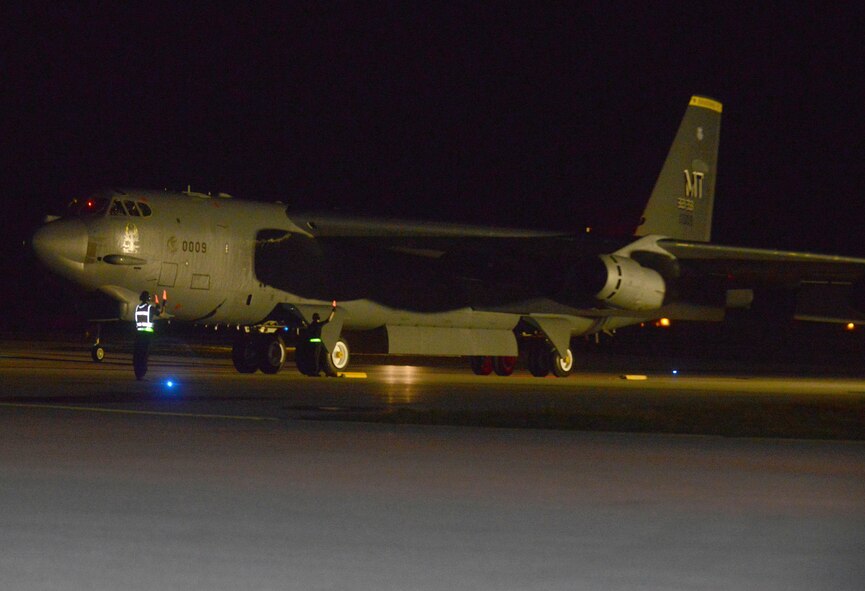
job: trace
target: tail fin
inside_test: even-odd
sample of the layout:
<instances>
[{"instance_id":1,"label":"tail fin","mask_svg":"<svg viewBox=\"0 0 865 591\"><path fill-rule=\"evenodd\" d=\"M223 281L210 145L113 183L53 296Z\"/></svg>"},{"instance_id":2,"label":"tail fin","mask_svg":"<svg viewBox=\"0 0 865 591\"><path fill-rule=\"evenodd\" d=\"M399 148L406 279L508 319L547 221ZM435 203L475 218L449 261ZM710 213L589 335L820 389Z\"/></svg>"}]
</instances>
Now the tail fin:
<instances>
[{"instance_id":1,"label":"tail fin","mask_svg":"<svg viewBox=\"0 0 865 591\"><path fill-rule=\"evenodd\" d=\"M635 234L641 236L656 234L678 239L708 242L710 239L715 185L717 172L717 162L722 104L710 98L699 96L692 96Z\"/></svg>"}]
</instances>

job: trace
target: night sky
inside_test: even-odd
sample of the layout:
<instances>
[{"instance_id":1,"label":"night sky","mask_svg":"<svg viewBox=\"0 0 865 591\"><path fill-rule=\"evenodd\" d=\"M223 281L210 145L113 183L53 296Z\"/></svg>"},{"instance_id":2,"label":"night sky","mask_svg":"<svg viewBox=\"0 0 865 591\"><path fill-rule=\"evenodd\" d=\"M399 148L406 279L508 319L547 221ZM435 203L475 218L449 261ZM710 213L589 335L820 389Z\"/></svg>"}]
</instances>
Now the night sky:
<instances>
[{"instance_id":1,"label":"night sky","mask_svg":"<svg viewBox=\"0 0 865 591\"><path fill-rule=\"evenodd\" d=\"M860 229L865 216L860 178L863 167L863 18L852 9L813 8L701 8L691 2L660 8L655 3L589 4L312 3L291 9L279 3L198 10L149 3L138 10L106 3L58 5L30 1L5 10L0 70L2 77L2 200L4 270L17 270L23 243L46 213L58 212L70 199L108 185L226 192L240 198L284 201L299 207L475 223L578 231L588 224L607 234L631 234L690 96L699 92L724 102L714 236L716 242L865 255Z\"/></svg>"}]
</instances>

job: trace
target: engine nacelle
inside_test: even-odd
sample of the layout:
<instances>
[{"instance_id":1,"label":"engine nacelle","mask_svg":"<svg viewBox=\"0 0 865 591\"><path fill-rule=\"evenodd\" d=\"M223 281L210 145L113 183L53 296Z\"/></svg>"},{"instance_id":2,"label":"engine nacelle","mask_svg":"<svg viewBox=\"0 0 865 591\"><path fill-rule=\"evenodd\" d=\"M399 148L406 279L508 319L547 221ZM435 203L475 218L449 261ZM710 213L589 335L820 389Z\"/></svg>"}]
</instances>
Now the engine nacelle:
<instances>
[{"instance_id":1,"label":"engine nacelle","mask_svg":"<svg viewBox=\"0 0 865 591\"><path fill-rule=\"evenodd\" d=\"M609 306L621 309L638 311L658 309L663 305L666 292L666 285L662 276L657 272L641 265L633 259L617 255L601 255L600 258L606 269L606 282L602 289L595 294L595 298Z\"/></svg>"}]
</instances>

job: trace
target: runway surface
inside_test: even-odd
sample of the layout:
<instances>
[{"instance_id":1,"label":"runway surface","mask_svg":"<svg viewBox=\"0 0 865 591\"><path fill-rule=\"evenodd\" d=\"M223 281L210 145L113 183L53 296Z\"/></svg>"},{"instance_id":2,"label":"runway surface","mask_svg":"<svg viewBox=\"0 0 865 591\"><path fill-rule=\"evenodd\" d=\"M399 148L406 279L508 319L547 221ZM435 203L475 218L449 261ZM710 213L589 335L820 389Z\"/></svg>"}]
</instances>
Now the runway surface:
<instances>
[{"instance_id":1,"label":"runway surface","mask_svg":"<svg viewBox=\"0 0 865 591\"><path fill-rule=\"evenodd\" d=\"M154 357L147 381L135 382L127 354L95 366L84 351L32 349L14 343L0 348L0 548L0 588L21 589L862 589L865 575L865 445L860 441L865 380L738 376L659 376L635 383L603 372L561 379L477 377L458 369L362 365L366 379L311 379L287 371L276 376L238 376L227 360L190 354ZM556 429L484 428L522 424ZM771 437L753 437L760 427L772 427Z\"/></svg>"}]
</instances>

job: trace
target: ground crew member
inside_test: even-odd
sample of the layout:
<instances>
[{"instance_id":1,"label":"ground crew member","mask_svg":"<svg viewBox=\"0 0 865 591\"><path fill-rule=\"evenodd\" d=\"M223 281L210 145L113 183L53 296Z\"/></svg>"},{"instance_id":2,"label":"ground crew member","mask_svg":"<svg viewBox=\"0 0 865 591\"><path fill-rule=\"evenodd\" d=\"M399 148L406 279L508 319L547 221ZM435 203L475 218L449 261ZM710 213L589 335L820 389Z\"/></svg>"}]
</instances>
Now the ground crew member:
<instances>
[{"instance_id":1,"label":"ground crew member","mask_svg":"<svg viewBox=\"0 0 865 591\"><path fill-rule=\"evenodd\" d=\"M163 293L163 303L159 306L154 306L150 301L150 293L143 290L140 295L140 304L135 308L136 337L133 358L133 362L136 379L141 380L147 372L147 367L150 345L154 335L154 327L156 318L163 313L167 298L167 294Z\"/></svg>"},{"instance_id":2,"label":"ground crew member","mask_svg":"<svg viewBox=\"0 0 865 591\"><path fill-rule=\"evenodd\" d=\"M321 359L324 349L321 336L323 326L331 321L335 315L336 305L335 299L332 303L332 309L327 319L322 321L318 313L314 313L310 322L304 331L304 336L312 350L313 375L318 376L321 369Z\"/></svg>"}]
</instances>

